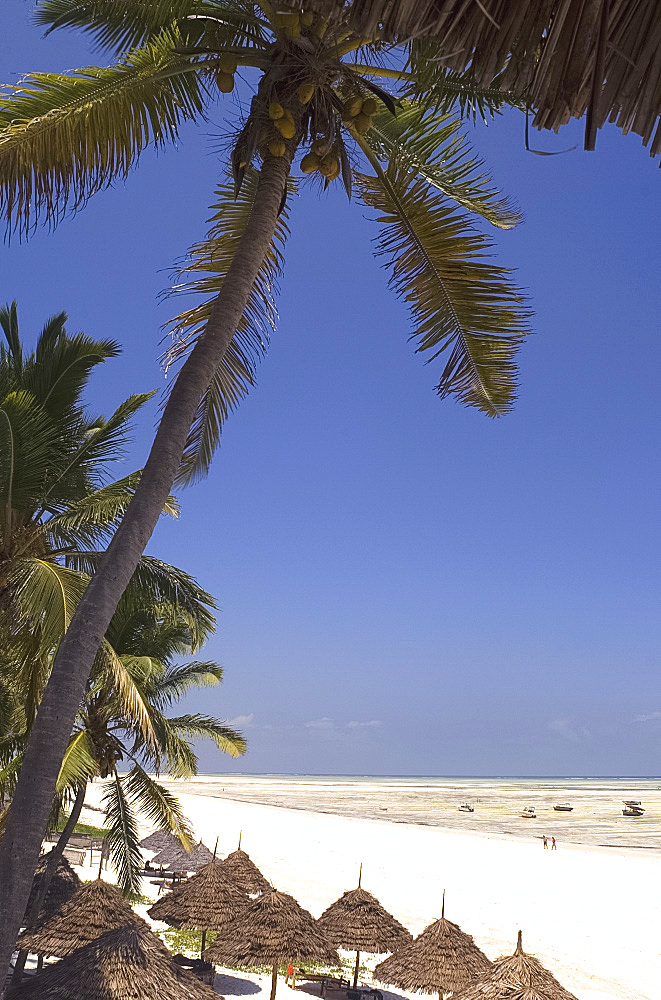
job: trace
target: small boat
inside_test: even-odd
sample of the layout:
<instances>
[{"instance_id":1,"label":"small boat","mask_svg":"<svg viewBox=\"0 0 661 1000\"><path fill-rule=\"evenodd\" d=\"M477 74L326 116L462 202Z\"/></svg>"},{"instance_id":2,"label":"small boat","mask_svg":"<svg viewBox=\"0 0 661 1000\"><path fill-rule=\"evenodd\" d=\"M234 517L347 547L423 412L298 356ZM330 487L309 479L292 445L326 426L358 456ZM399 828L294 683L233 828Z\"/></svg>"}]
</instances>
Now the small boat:
<instances>
[{"instance_id":1,"label":"small boat","mask_svg":"<svg viewBox=\"0 0 661 1000\"><path fill-rule=\"evenodd\" d=\"M623 816L630 817L643 817L645 810L642 806L640 800L623 800L625 808L622 811Z\"/></svg>"},{"instance_id":2,"label":"small boat","mask_svg":"<svg viewBox=\"0 0 661 1000\"><path fill-rule=\"evenodd\" d=\"M562 804L555 804L553 807L554 811L563 812L569 812L573 811L573 807L568 803Z\"/></svg>"},{"instance_id":3,"label":"small boat","mask_svg":"<svg viewBox=\"0 0 661 1000\"><path fill-rule=\"evenodd\" d=\"M458 806L458 811L470 813L474 813L474 807L468 803L463 803Z\"/></svg>"},{"instance_id":4,"label":"small boat","mask_svg":"<svg viewBox=\"0 0 661 1000\"><path fill-rule=\"evenodd\" d=\"M535 808L531 806L528 806L523 809L521 816L524 818L536 818L536 813Z\"/></svg>"}]
</instances>

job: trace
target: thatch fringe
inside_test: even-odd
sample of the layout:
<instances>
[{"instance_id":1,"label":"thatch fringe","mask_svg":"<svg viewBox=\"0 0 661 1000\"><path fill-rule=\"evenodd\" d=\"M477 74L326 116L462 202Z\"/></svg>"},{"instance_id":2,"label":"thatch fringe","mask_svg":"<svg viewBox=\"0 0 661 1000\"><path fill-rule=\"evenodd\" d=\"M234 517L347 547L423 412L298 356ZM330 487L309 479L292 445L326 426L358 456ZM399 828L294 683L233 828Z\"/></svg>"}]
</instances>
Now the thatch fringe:
<instances>
[{"instance_id":1,"label":"thatch fringe","mask_svg":"<svg viewBox=\"0 0 661 1000\"><path fill-rule=\"evenodd\" d=\"M167 1000L219 1000L219 996L210 987L203 984L190 973L177 967L160 940L145 927L125 927L108 932L25 982L8 994L7 1000Z\"/></svg>"},{"instance_id":2,"label":"thatch fringe","mask_svg":"<svg viewBox=\"0 0 661 1000\"><path fill-rule=\"evenodd\" d=\"M180 842L170 831L164 830L157 830L140 841L139 846L145 850L159 853L164 850L180 846Z\"/></svg>"},{"instance_id":3,"label":"thatch fringe","mask_svg":"<svg viewBox=\"0 0 661 1000\"><path fill-rule=\"evenodd\" d=\"M222 932L204 954L206 959L221 965L238 966L273 965L289 960L306 960L339 964L339 958L310 913L304 909L288 894L270 888L249 903L228 931Z\"/></svg>"},{"instance_id":4,"label":"thatch fringe","mask_svg":"<svg viewBox=\"0 0 661 1000\"><path fill-rule=\"evenodd\" d=\"M72 897L58 909L50 919L20 936L18 940L18 947L39 955L64 957L108 931L127 926L147 928L147 924L132 909L116 887L100 880L82 884Z\"/></svg>"},{"instance_id":5,"label":"thatch fringe","mask_svg":"<svg viewBox=\"0 0 661 1000\"><path fill-rule=\"evenodd\" d=\"M186 883L161 898L148 910L148 914L152 919L162 921L178 929L208 930L219 931L238 916L248 904L245 894L217 863L212 863L205 866Z\"/></svg>"},{"instance_id":6,"label":"thatch fringe","mask_svg":"<svg viewBox=\"0 0 661 1000\"><path fill-rule=\"evenodd\" d=\"M490 972L478 979L462 991L453 995L453 1000L510 1000L512 993L522 990L534 990L541 994L545 1000L576 1000L535 957L524 952L522 946L522 934L519 930L516 950L513 955L496 960Z\"/></svg>"},{"instance_id":7,"label":"thatch fringe","mask_svg":"<svg viewBox=\"0 0 661 1000\"><path fill-rule=\"evenodd\" d=\"M589 133L611 120L624 132L635 131L654 156L661 151L661 3L646 0L483 0L352 0L350 18L353 28L365 37L373 37L378 30L382 39L436 39L447 55L443 64L457 72L469 69L480 85L490 87L497 78L497 86L524 99L533 110L535 127L556 130L573 117L581 117L590 109ZM336 16L345 6L344 0L309 0L308 6Z\"/></svg>"},{"instance_id":8,"label":"thatch fringe","mask_svg":"<svg viewBox=\"0 0 661 1000\"><path fill-rule=\"evenodd\" d=\"M410 944L412 940L410 932L389 913L372 894L361 888L346 892L323 912L317 923L333 946L353 950L377 954L396 951Z\"/></svg>"},{"instance_id":9,"label":"thatch fringe","mask_svg":"<svg viewBox=\"0 0 661 1000\"><path fill-rule=\"evenodd\" d=\"M490 971L492 966L488 958L475 944L472 937L461 930L459 926L442 916L426 928L411 945L379 964L374 971L374 977L381 982L406 990L440 995L461 990L478 977Z\"/></svg>"}]
</instances>

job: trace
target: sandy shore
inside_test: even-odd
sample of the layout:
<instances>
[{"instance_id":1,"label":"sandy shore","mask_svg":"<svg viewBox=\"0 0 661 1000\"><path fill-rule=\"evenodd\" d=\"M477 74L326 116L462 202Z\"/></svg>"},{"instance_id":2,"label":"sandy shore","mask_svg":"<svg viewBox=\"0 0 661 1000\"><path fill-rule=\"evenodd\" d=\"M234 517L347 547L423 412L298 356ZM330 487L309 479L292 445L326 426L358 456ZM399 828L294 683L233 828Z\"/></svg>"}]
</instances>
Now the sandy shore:
<instances>
[{"instance_id":1,"label":"sandy shore","mask_svg":"<svg viewBox=\"0 0 661 1000\"><path fill-rule=\"evenodd\" d=\"M442 889L446 889L446 915L467 930L490 958L512 952L518 928L523 928L525 948L537 955L580 1000L658 1000L661 977L660 931L661 921L661 862L655 852L561 844L558 852L543 851L540 841L343 816L209 797L188 782L172 783L199 836L212 848L218 835L223 856L235 848L242 830L242 845L275 886L291 893L316 916L343 891L356 885L359 863L364 863L363 884L416 935L439 914ZM99 802L99 785L90 788L89 803ZM248 977L261 988L260 977Z\"/></svg>"}]
</instances>

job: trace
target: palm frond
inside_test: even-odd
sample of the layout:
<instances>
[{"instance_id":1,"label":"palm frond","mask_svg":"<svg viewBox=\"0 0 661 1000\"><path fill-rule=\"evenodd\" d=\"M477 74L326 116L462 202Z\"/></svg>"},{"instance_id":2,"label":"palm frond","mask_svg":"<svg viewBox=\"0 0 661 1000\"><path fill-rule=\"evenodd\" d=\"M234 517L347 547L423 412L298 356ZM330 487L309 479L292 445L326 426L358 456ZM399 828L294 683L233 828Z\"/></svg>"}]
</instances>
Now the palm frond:
<instances>
[{"instance_id":1,"label":"palm frond","mask_svg":"<svg viewBox=\"0 0 661 1000\"><path fill-rule=\"evenodd\" d=\"M203 114L205 96L201 81L190 59L174 52L180 38L176 32L167 32L140 49L131 50L118 64L110 67L87 67L68 74L45 73L29 76L0 96L0 208L10 227L25 231L42 222L55 224L68 207L78 208L94 194L116 180L125 178L143 150L150 144L159 145L176 140L182 122Z\"/></svg>"},{"instance_id":2,"label":"palm frond","mask_svg":"<svg viewBox=\"0 0 661 1000\"><path fill-rule=\"evenodd\" d=\"M495 226L505 229L512 228L521 221L521 214L493 185L490 176L484 172L484 162L472 152L467 138L461 131L461 120L444 112L430 111L424 103L401 102L396 118L385 110L375 117L367 140L382 161L396 160L399 168L408 168L464 208L481 216Z\"/></svg>"},{"instance_id":3,"label":"palm frond","mask_svg":"<svg viewBox=\"0 0 661 1000\"><path fill-rule=\"evenodd\" d=\"M222 426L227 416L247 394L254 382L256 362L265 353L277 313L274 299L283 265L283 246L289 233L287 205L280 216L269 251L257 276L235 336L200 403L188 437L177 479L178 484L189 484L205 476L219 442ZM250 216L258 181L258 171L248 167L241 188L236 198L233 183L227 183L218 189L206 240L193 246L180 273L180 281L172 290L178 293L205 295L205 301L177 315L169 326L175 342L165 356L166 368L182 360L192 348L205 327Z\"/></svg>"},{"instance_id":4,"label":"palm frond","mask_svg":"<svg viewBox=\"0 0 661 1000\"><path fill-rule=\"evenodd\" d=\"M41 0L35 15L36 22L50 30L71 27L88 31L103 48L119 52L148 43L175 23L188 44L195 43L237 44L246 39L261 39L265 22L256 15L253 3L228 0Z\"/></svg>"},{"instance_id":5,"label":"palm frond","mask_svg":"<svg viewBox=\"0 0 661 1000\"><path fill-rule=\"evenodd\" d=\"M139 765L135 766L124 779L125 790L131 801L132 806L140 811L152 825L171 832L178 838L185 849L189 850L193 845L193 831L178 799L146 773Z\"/></svg>"},{"instance_id":6,"label":"palm frond","mask_svg":"<svg viewBox=\"0 0 661 1000\"><path fill-rule=\"evenodd\" d=\"M393 161L385 172L373 159L377 176L359 175L358 188L365 204L376 211L382 231L376 242L377 254L385 257L391 273L390 285L408 304L415 319L417 348L432 361L450 352L436 389L442 398L453 394L462 402L495 417L510 410L516 391L515 355L526 332L529 315L522 292L512 283L511 272L492 263L489 257L490 241L475 230L470 221L427 183Z\"/></svg>"},{"instance_id":7,"label":"palm frond","mask_svg":"<svg viewBox=\"0 0 661 1000\"><path fill-rule=\"evenodd\" d=\"M140 874L142 867L142 856L139 844L139 837L137 823L131 806L126 797L121 778L115 771L113 780L107 784L103 799L103 805L105 812L105 826L108 831L107 841L111 858L118 882L124 893L139 892L142 881Z\"/></svg>"},{"instance_id":8,"label":"palm frond","mask_svg":"<svg viewBox=\"0 0 661 1000\"><path fill-rule=\"evenodd\" d=\"M84 547L95 544L109 537L123 516L134 494L141 475L139 470L122 479L116 481L86 495L77 501L70 503L66 510L42 523L39 528L54 549L76 546ZM179 506L175 497L170 496L164 508L165 513L175 518L179 517Z\"/></svg>"},{"instance_id":9,"label":"palm frond","mask_svg":"<svg viewBox=\"0 0 661 1000\"><path fill-rule=\"evenodd\" d=\"M126 722L139 730L142 738L148 746L156 746L156 739L152 717L152 710L136 679L136 672L131 669L133 658L119 657L105 638L98 654L99 661L110 676L119 705L119 710Z\"/></svg>"},{"instance_id":10,"label":"palm frond","mask_svg":"<svg viewBox=\"0 0 661 1000\"><path fill-rule=\"evenodd\" d=\"M404 89L405 96L422 101L429 107L439 112L458 112L462 119L476 121L478 117L486 122L507 107L525 108L523 102L516 95L500 88L498 78L494 79L490 86L479 86L469 70L460 72L448 69L443 59L446 54L437 40L420 38L410 43L408 68L410 72L410 83Z\"/></svg>"},{"instance_id":11,"label":"palm frond","mask_svg":"<svg viewBox=\"0 0 661 1000\"><path fill-rule=\"evenodd\" d=\"M99 773L98 767L88 735L85 730L80 730L72 736L61 763L56 785L56 790L59 795L69 789L78 788L81 784L85 784Z\"/></svg>"},{"instance_id":12,"label":"palm frond","mask_svg":"<svg viewBox=\"0 0 661 1000\"><path fill-rule=\"evenodd\" d=\"M40 495L53 467L57 468L62 456L62 441L57 428L30 392L20 390L9 393L4 399L0 399L0 506L9 515L13 509L21 511L32 508L36 496ZM3 516L5 534L11 531L11 524L7 524ZM7 547L10 541L6 535L5 542Z\"/></svg>"},{"instance_id":13,"label":"palm frond","mask_svg":"<svg viewBox=\"0 0 661 1000\"><path fill-rule=\"evenodd\" d=\"M24 617L30 619L35 627L39 624L43 650L51 650L58 644L67 629L78 602L87 585L88 579L86 575L48 560L31 557L19 560L10 570L10 585L14 592Z\"/></svg>"},{"instance_id":14,"label":"palm frond","mask_svg":"<svg viewBox=\"0 0 661 1000\"><path fill-rule=\"evenodd\" d=\"M122 455L122 446L126 443L130 420L155 394L155 390L147 393L138 393L130 396L120 404L111 416L106 419L98 417L87 434L84 442L71 458L71 466L94 469L98 476L98 467L108 460L115 460Z\"/></svg>"},{"instance_id":15,"label":"palm frond","mask_svg":"<svg viewBox=\"0 0 661 1000\"><path fill-rule=\"evenodd\" d=\"M221 683L224 669L212 661L203 662L197 661L187 663L168 667L162 676L156 679L150 689L150 696L159 707L171 704L193 688L205 686L214 686Z\"/></svg>"},{"instance_id":16,"label":"palm frond","mask_svg":"<svg viewBox=\"0 0 661 1000\"><path fill-rule=\"evenodd\" d=\"M167 719L168 726L175 733L180 734L192 739L203 738L211 739L221 751L233 757L238 757L245 753L247 745L244 736L213 717L195 713Z\"/></svg>"},{"instance_id":17,"label":"palm frond","mask_svg":"<svg viewBox=\"0 0 661 1000\"><path fill-rule=\"evenodd\" d=\"M190 627L191 653L196 652L215 630L215 618L212 611L217 605L214 598L199 585L194 577L182 570L153 557L143 555L129 584L135 605L170 605ZM103 552L88 551L67 554L66 559L68 566L92 576L103 556Z\"/></svg>"},{"instance_id":18,"label":"palm frond","mask_svg":"<svg viewBox=\"0 0 661 1000\"><path fill-rule=\"evenodd\" d=\"M69 338L64 328L65 312L48 320L40 335L35 351L23 370L23 383L26 389L32 393L54 419L62 418L72 407L80 405L80 398L94 368L104 361L118 356L120 352L119 343L109 339L98 341L81 333Z\"/></svg>"}]
</instances>

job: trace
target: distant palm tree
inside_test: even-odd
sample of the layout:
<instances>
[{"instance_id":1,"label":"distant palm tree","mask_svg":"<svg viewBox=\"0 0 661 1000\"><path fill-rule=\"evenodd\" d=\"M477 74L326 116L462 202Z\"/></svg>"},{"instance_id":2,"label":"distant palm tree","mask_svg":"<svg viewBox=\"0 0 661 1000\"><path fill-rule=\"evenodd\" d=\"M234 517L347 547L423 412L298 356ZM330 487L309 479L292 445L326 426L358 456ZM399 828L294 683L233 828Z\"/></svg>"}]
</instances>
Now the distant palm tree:
<instances>
[{"instance_id":1,"label":"distant palm tree","mask_svg":"<svg viewBox=\"0 0 661 1000\"><path fill-rule=\"evenodd\" d=\"M27 870L33 868L62 753L96 653L119 600L148 541L174 480L189 481L206 471L225 415L252 383L254 355L262 353L272 287L280 266L289 173L299 149L301 171L323 187L340 178L380 218L379 250L391 270L391 286L412 308L418 349L431 360L447 356L437 389L494 416L507 410L513 400L516 376L514 355L527 329L528 313L509 273L489 260L490 241L474 229L469 212L507 229L517 216L494 189L449 114L492 112L505 100L497 89L482 89L444 69L442 44L431 42L381 42L378 27L366 38L352 31L352 2L327 4L328 17L289 0L274 5L266 0L41 0L37 17L46 26L88 30L99 44L121 55L118 64L62 74L33 74L0 99L0 203L10 226L28 231L36 222L53 222L69 207L79 207L95 192L126 176L145 147L176 140L183 121L204 121L219 96L232 90L238 66L256 71L257 85L229 160L237 203L230 206L226 188L219 192L209 239L193 249L194 286L211 294L206 302L178 318L179 359L187 358L173 384L149 458L134 497L60 647L33 736L0 855L0 882L6 923L0 930L0 964L10 947L29 889Z\"/></svg>"}]
</instances>

